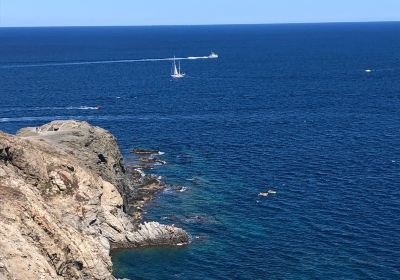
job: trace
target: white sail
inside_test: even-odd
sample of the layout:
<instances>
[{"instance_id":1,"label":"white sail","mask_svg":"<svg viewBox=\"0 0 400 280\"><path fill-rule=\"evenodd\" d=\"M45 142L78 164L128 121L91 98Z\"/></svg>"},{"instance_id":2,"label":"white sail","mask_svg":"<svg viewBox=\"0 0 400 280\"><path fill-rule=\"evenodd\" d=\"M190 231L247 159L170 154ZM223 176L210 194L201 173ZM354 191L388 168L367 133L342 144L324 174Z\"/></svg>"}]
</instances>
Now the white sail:
<instances>
[{"instance_id":1,"label":"white sail","mask_svg":"<svg viewBox=\"0 0 400 280\"><path fill-rule=\"evenodd\" d=\"M174 62L173 69L173 73L174 75L178 75L179 74L175 61Z\"/></svg>"},{"instance_id":2,"label":"white sail","mask_svg":"<svg viewBox=\"0 0 400 280\"><path fill-rule=\"evenodd\" d=\"M186 75L183 73L181 73L180 60L178 63L179 66L177 68L176 61L175 57L174 57L173 61L171 77L176 78L182 78Z\"/></svg>"}]
</instances>

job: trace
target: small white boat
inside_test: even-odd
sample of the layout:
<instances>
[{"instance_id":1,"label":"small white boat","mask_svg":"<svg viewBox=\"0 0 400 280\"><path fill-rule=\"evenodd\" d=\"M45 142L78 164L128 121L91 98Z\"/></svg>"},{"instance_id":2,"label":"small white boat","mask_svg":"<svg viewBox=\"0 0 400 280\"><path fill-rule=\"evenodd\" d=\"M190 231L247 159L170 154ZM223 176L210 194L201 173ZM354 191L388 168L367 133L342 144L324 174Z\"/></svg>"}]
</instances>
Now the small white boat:
<instances>
[{"instance_id":1,"label":"small white boat","mask_svg":"<svg viewBox=\"0 0 400 280\"><path fill-rule=\"evenodd\" d=\"M173 65L172 63L171 77L175 79L177 79L185 77L185 73L183 73L181 72L180 61L178 63L178 67L177 67L175 58L174 56Z\"/></svg>"},{"instance_id":2,"label":"small white boat","mask_svg":"<svg viewBox=\"0 0 400 280\"><path fill-rule=\"evenodd\" d=\"M220 57L217 55L219 54L217 54L213 52L211 52L211 54L207 57L213 59Z\"/></svg>"}]
</instances>

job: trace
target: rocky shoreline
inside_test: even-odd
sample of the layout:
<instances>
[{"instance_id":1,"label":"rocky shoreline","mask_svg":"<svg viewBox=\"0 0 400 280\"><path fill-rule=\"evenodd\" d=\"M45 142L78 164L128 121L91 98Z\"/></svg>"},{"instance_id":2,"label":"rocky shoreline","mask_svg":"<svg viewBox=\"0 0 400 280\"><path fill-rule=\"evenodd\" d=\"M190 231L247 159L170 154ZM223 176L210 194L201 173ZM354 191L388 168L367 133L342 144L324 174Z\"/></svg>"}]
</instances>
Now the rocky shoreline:
<instances>
[{"instance_id":1,"label":"rocky shoreline","mask_svg":"<svg viewBox=\"0 0 400 280\"><path fill-rule=\"evenodd\" d=\"M157 222L142 222L142 208L157 192L165 187L161 179L153 175L146 175L141 170L127 168L124 163L115 138L108 131L81 121L55 121L39 127L21 129L16 136L0 132L0 279L113 279L110 249L131 248L146 246L180 246L189 242L189 235L182 229L169 225L164 225ZM158 159L143 156L153 154L153 151L135 150L143 164L162 163Z\"/></svg>"}]
</instances>

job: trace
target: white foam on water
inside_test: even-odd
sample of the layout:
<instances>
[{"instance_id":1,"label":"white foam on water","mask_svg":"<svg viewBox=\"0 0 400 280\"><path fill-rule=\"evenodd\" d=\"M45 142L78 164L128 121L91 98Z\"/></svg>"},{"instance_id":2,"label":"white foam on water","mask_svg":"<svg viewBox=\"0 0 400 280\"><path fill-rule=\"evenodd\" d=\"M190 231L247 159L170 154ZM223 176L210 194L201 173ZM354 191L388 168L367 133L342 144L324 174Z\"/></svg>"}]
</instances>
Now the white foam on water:
<instances>
[{"instance_id":1,"label":"white foam on water","mask_svg":"<svg viewBox=\"0 0 400 280\"><path fill-rule=\"evenodd\" d=\"M4 69L11 68L18 68L41 67L65 66L91 65L94 64L109 64L124 63L147 62L167 61L180 60L186 60L209 59L214 59L207 56L201 56L197 57L192 56L188 57L183 57L161 58L151 58L135 59L113 60L100 60L96 61L66 62L43 63L29 64L2 65L0 65L0 68Z\"/></svg>"},{"instance_id":2,"label":"white foam on water","mask_svg":"<svg viewBox=\"0 0 400 280\"><path fill-rule=\"evenodd\" d=\"M7 122L24 122L41 121L46 121L50 120L63 119L63 117L55 116L52 116L48 117L24 117L6 118L0 118L0 122L6 123Z\"/></svg>"},{"instance_id":3,"label":"white foam on water","mask_svg":"<svg viewBox=\"0 0 400 280\"><path fill-rule=\"evenodd\" d=\"M1 111L40 111L59 110L97 110L101 108L98 106L69 106L67 107L28 107L24 108L20 107L12 107L1 109L0 110Z\"/></svg>"},{"instance_id":4,"label":"white foam on water","mask_svg":"<svg viewBox=\"0 0 400 280\"><path fill-rule=\"evenodd\" d=\"M186 187L182 187L182 188L177 191L179 192L185 192L189 189Z\"/></svg>"},{"instance_id":5,"label":"white foam on water","mask_svg":"<svg viewBox=\"0 0 400 280\"><path fill-rule=\"evenodd\" d=\"M83 106L75 107L71 106L64 109L71 110L97 110L101 108L98 106L95 107L91 106Z\"/></svg>"},{"instance_id":6,"label":"white foam on water","mask_svg":"<svg viewBox=\"0 0 400 280\"><path fill-rule=\"evenodd\" d=\"M400 70L400 68L379 68L377 69L366 69L363 71L367 73L376 72L383 72L396 71Z\"/></svg>"},{"instance_id":7,"label":"white foam on water","mask_svg":"<svg viewBox=\"0 0 400 280\"><path fill-rule=\"evenodd\" d=\"M190 57L184 58L190 60L205 59L210 59L210 57L204 56L200 57Z\"/></svg>"},{"instance_id":8,"label":"white foam on water","mask_svg":"<svg viewBox=\"0 0 400 280\"><path fill-rule=\"evenodd\" d=\"M134 170L136 171L140 174L141 178L145 177L146 174L144 173L142 169L139 168Z\"/></svg>"},{"instance_id":9,"label":"white foam on water","mask_svg":"<svg viewBox=\"0 0 400 280\"><path fill-rule=\"evenodd\" d=\"M163 193L165 194L169 194L173 192L173 189L170 187L166 187L165 189L164 187Z\"/></svg>"}]
</instances>

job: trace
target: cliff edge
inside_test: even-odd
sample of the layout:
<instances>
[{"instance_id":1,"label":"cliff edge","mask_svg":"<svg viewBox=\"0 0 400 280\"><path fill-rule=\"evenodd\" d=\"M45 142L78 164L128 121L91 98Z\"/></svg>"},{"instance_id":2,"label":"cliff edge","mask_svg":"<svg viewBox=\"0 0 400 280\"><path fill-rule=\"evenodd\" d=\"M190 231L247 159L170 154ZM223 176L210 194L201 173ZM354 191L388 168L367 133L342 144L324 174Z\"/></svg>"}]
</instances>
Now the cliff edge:
<instances>
[{"instance_id":1,"label":"cliff edge","mask_svg":"<svg viewBox=\"0 0 400 280\"><path fill-rule=\"evenodd\" d=\"M188 234L182 229L154 222L140 223L138 219L134 220L126 212L129 203L135 200L140 179L126 171L116 140L108 131L81 121L55 121L37 128L26 128L19 131L16 136L0 132L0 279L113 279L110 252L111 248L186 244L189 240Z\"/></svg>"}]
</instances>

